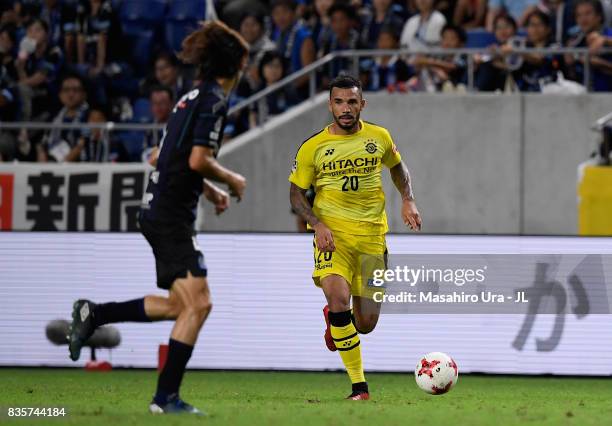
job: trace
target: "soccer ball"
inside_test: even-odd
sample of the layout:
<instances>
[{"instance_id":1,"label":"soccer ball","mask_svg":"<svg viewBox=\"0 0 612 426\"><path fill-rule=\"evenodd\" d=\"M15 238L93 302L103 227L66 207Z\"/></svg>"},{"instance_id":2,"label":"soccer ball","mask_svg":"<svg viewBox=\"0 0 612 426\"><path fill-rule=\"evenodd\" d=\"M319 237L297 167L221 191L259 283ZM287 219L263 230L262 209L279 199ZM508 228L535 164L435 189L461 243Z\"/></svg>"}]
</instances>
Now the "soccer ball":
<instances>
[{"instance_id":1,"label":"soccer ball","mask_svg":"<svg viewBox=\"0 0 612 426\"><path fill-rule=\"evenodd\" d=\"M433 352L425 355L420 359L415 369L415 377L417 385L424 391L430 394L438 395L446 393L455 386L458 380L458 367L454 360L446 354L439 352Z\"/></svg>"}]
</instances>

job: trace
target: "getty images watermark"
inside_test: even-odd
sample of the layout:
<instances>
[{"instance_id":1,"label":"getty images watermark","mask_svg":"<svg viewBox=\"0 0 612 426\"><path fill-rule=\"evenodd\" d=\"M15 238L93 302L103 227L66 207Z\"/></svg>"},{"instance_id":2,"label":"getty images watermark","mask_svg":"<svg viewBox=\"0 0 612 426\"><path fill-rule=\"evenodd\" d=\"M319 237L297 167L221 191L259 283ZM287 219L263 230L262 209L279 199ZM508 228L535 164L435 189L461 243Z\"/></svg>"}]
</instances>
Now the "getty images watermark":
<instances>
[{"instance_id":1,"label":"getty images watermark","mask_svg":"<svg viewBox=\"0 0 612 426\"><path fill-rule=\"evenodd\" d=\"M562 314L578 309L586 309L593 314L608 314L610 303L607 284L612 277L612 255L478 255L394 255L385 260L374 256L361 256L362 295L382 304L382 313L443 314L463 313L472 314L500 313L511 314L535 313Z\"/></svg>"}]
</instances>

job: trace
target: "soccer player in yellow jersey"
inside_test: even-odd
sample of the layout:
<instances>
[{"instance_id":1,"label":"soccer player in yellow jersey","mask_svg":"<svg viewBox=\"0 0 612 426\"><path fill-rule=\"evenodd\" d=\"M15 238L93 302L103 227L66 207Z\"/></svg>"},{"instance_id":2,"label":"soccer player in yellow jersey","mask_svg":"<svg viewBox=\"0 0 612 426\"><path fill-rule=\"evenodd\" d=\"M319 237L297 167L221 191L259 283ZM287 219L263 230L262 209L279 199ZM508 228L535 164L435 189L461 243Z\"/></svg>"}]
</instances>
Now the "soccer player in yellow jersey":
<instances>
[{"instance_id":1,"label":"soccer player in yellow jersey","mask_svg":"<svg viewBox=\"0 0 612 426\"><path fill-rule=\"evenodd\" d=\"M385 128L360 120L360 113L366 105L359 81L349 76L338 76L330 85L329 108L335 121L305 141L298 150L289 180L291 184L290 199L294 211L302 217L314 231L314 266L313 279L316 285L322 288L328 303L324 310L326 325L325 341L329 350L339 352L352 384L352 392L347 399L356 400L369 400L369 392L362 365L359 334L367 334L375 328L380 312L380 303L375 302L364 283L367 279L368 268L364 266L364 255L380 259L379 266L386 257L385 235L388 229L385 211L385 199L382 183L382 165L388 167L393 181L403 200L401 213L404 223L414 230L420 230L421 219L414 200L409 173L389 133ZM314 207L310 205L305 195L311 184L315 189ZM353 311L350 303L353 296Z\"/></svg>"}]
</instances>

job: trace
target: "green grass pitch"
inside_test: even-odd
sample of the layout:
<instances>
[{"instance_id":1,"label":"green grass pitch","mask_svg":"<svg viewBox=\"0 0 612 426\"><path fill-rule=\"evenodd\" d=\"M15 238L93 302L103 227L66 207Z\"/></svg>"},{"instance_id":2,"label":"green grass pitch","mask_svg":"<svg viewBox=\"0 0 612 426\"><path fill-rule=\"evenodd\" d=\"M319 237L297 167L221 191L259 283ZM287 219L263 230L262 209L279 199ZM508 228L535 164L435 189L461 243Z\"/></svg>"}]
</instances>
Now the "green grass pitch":
<instances>
[{"instance_id":1,"label":"green grass pitch","mask_svg":"<svg viewBox=\"0 0 612 426\"><path fill-rule=\"evenodd\" d=\"M368 374L372 395L371 401L342 401L349 390L348 380L344 373L240 372L191 371L186 374L182 395L185 400L208 412L208 418L177 416L152 416L146 412L156 381L156 373L152 371L119 370L108 373L95 373L65 369L0 369L0 424L33 425L102 425L106 426L131 425L308 425L470 425L608 425L612 416L612 378L557 378L549 377L461 376L457 386L448 394L440 396L426 395L417 388L412 374ZM36 418L16 419L7 417L7 407L67 407L67 416L61 420Z\"/></svg>"}]
</instances>

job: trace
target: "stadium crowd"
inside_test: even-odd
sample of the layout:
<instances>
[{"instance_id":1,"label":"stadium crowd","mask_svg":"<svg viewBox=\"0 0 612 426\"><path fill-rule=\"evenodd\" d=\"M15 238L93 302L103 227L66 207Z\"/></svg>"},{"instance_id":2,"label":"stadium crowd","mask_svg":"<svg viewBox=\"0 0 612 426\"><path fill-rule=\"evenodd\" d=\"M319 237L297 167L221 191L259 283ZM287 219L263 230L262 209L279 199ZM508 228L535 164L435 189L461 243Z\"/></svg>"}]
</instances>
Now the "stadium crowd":
<instances>
[{"instance_id":1,"label":"stadium crowd","mask_svg":"<svg viewBox=\"0 0 612 426\"><path fill-rule=\"evenodd\" d=\"M612 55L599 52L612 44L612 0L437 0L273 0L230 0L214 2L217 17L237 29L250 44L249 66L230 101L233 105L331 52L352 49L409 49L484 47L486 53L473 56L475 66L474 85L478 91L541 91L543 86L567 79L581 84L588 69L592 91L612 91ZM0 120L69 123L166 123L175 102L193 86L193 71L179 62L175 56L183 38L207 16L205 0L0 0ZM72 129L68 130L37 131L25 128L19 131L0 130L0 161L146 161L162 136L161 131L144 132ZM408 92L466 91L468 56L459 54L437 55L421 53L408 56L395 55L360 59L356 66L365 89L372 91ZM276 116L308 96L308 75L286 90L278 91L231 118L226 130L226 139L237 135L260 123L263 117ZM591 67L585 68L583 56L572 55L516 54L517 47L589 47ZM352 59L337 58L318 71L317 88L324 91L333 75L356 70Z\"/></svg>"}]
</instances>

